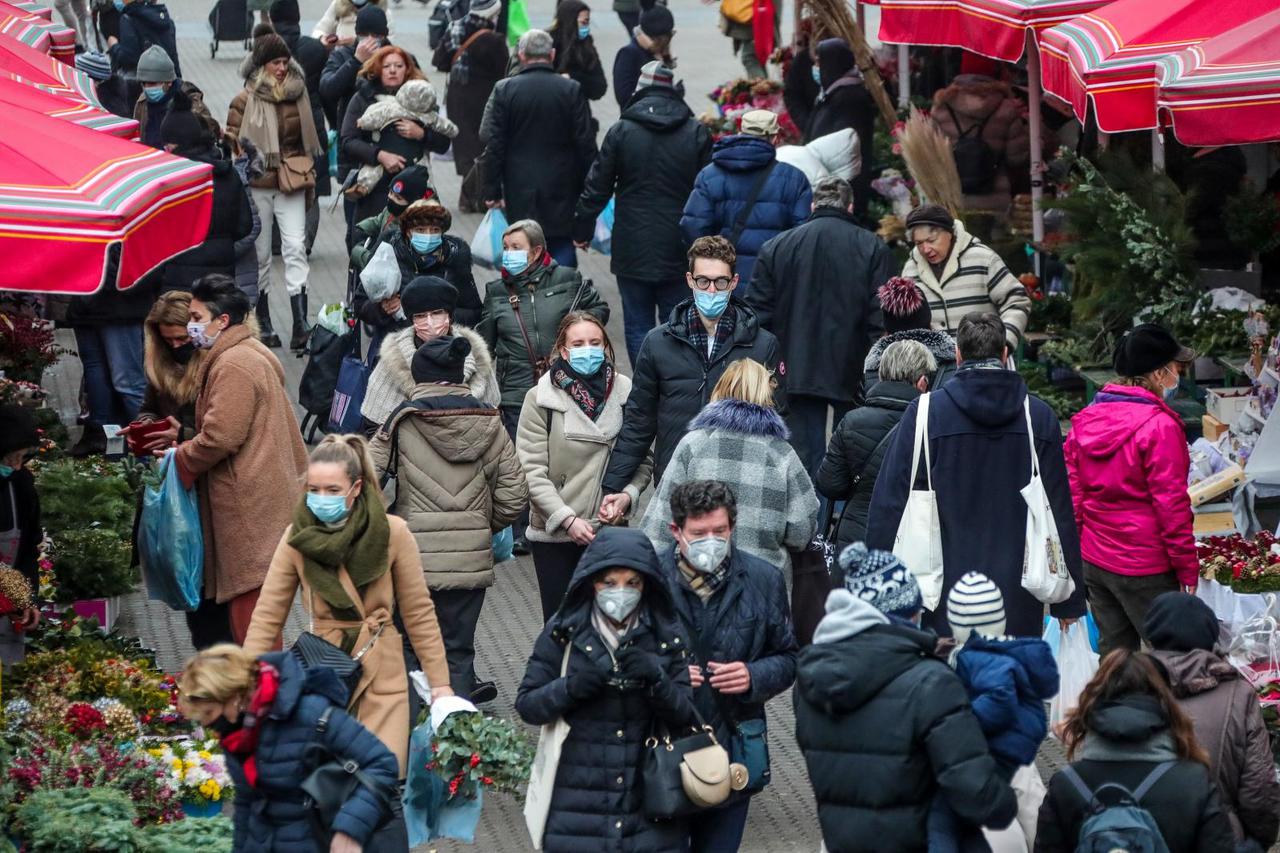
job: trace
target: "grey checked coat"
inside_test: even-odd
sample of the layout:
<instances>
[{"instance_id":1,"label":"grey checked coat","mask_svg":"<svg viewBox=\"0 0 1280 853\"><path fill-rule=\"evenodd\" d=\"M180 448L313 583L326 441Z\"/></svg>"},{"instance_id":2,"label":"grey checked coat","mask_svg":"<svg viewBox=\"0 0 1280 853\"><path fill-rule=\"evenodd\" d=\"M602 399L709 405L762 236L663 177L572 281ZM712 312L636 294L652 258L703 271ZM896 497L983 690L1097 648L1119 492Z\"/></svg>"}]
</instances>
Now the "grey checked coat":
<instances>
[{"instance_id":1,"label":"grey checked coat","mask_svg":"<svg viewBox=\"0 0 1280 853\"><path fill-rule=\"evenodd\" d=\"M680 440L640 525L660 554L674 542L669 530L671 492L679 484L693 480L712 479L727 483L737 498L738 515L733 538L734 547L783 569L791 562L786 549L803 549L815 533L819 504L811 480L788 441L790 435L782 418L773 409L729 398L708 404L690 424L690 431Z\"/></svg>"}]
</instances>

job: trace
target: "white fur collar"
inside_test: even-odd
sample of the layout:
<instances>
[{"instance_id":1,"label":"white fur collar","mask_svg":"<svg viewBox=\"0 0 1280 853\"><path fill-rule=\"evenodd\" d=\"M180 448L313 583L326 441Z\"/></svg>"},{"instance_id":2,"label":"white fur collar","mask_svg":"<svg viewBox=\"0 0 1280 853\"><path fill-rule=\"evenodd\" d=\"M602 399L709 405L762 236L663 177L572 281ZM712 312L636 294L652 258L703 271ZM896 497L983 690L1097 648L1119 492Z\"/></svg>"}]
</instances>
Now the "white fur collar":
<instances>
[{"instance_id":1,"label":"white fur collar","mask_svg":"<svg viewBox=\"0 0 1280 853\"><path fill-rule=\"evenodd\" d=\"M619 433L622 423L623 406L631 390L631 379L615 371L613 388L597 420L590 420L564 391L552 383L550 373L544 374L537 383L534 401L536 405L549 410L559 412L563 415L563 430L567 439L601 442L611 442Z\"/></svg>"}]
</instances>

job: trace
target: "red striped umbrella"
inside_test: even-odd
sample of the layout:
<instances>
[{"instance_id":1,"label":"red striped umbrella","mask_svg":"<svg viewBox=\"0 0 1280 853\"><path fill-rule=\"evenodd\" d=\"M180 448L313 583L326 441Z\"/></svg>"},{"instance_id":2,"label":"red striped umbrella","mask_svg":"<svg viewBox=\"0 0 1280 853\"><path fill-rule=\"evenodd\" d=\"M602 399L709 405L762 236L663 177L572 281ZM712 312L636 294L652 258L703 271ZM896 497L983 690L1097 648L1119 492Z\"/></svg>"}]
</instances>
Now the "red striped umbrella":
<instances>
[{"instance_id":1,"label":"red striped umbrella","mask_svg":"<svg viewBox=\"0 0 1280 853\"><path fill-rule=\"evenodd\" d=\"M1211 39L1163 58L1157 68L1159 87L1158 105L1179 141L1186 145L1203 146L1246 144L1280 140L1280 8Z\"/></svg>"},{"instance_id":2,"label":"red striped umbrella","mask_svg":"<svg viewBox=\"0 0 1280 853\"><path fill-rule=\"evenodd\" d=\"M1028 31L1033 33L1062 23L1106 4L1109 0L880 0L881 20L878 38L887 43L958 47L1002 61L1015 62L1022 57Z\"/></svg>"},{"instance_id":3,"label":"red striped umbrella","mask_svg":"<svg viewBox=\"0 0 1280 853\"><path fill-rule=\"evenodd\" d=\"M1219 0L1116 0L1106 6L1040 34L1043 83L1046 91L1071 104L1077 117L1083 122L1092 99L1098 128L1109 133L1157 129L1156 67L1161 57L1192 46L1252 20L1259 12L1253 3L1224 3Z\"/></svg>"},{"instance_id":4,"label":"red striped umbrella","mask_svg":"<svg viewBox=\"0 0 1280 853\"><path fill-rule=\"evenodd\" d=\"M139 134L138 124L135 120L123 118L98 107L86 103L78 98L58 95L0 75L0 108L17 107L60 119L126 139L136 140Z\"/></svg>"},{"instance_id":5,"label":"red striped umbrella","mask_svg":"<svg viewBox=\"0 0 1280 853\"><path fill-rule=\"evenodd\" d=\"M62 25L54 23L41 14L23 9L0 0L0 33L10 36L69 65L74 64L75 31Z\"/></svg>"},{"instance_id":6,"label":"red striped umbrella","mask_svg":"<svg viewBox=\"0 0 1280 853\"><path fill-rule=\"evenodd\" d=\"M104 285L127 288L163 262L205 240L210 220L212 197L211 167L21 108L9 108L0 124L0 258L0 288L36 292L90 294ZM109 277L108 255L112 244L120 245L117 275Z\"/></svg>"},{"instance_id":7,"label":"red striped umbrella","mask_svg":"<svg viewBox=\"0 0 1280 853\"><path fill-rule=\"evenodd\" d=\"M95 106L101 106L92 81L89 77L72 66L55 59L13 38L0 34L0 77L12 79L58 95L82 101Z\"/></svg>"}]
</instances>

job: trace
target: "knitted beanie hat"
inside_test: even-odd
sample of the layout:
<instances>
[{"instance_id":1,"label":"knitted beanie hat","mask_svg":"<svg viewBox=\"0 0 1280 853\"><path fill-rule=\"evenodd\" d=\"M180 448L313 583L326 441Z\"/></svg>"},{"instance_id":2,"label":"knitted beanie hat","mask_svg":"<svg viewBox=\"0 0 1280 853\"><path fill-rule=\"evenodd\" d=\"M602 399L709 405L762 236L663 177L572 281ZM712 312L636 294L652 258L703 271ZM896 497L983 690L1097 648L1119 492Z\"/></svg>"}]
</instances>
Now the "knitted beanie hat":
<instances>
[{"instance_id":1,"label":"knitted beanie hat","mask_svg":"<svg viewBox=\"0 0 1280 853\"><path fill-rule=\"evenodd\" d=\"M647 63L642 67L636 89L637 91L650 87L661 87L674 90L674 71L658 60L654 60Z\"/></svg>"},{"instance_id":2,"label":"knitted beanie hat","mask_svg":"<svg viewBox=\"0 0 1280 853\"><path fill-rule=\"evenodd\" d=\"M502 6L500 0L473 0L469 8L469 14L490 21L495 21L500 13Z\"/></svg>"},{"instance_id":3,"label":"knitted beanie hat","mask_svg":"<svg viewBox=\"0 0 1280 853\"><path fill-rule=\"evenodd\" d=\"M870 549L862 542L854 542L839 555L839 563L845 572L844 585L849 592L887 615L910 619L923 609L921 592L914 577L892 552Z\"/></svg>"},{"instance_id":4,"label":"knitted beanie hat","mask_svg":"<svg viewBox=\"0 0 1280 853\"><path fill-rule=\"evenodd\" d=\"M192 102L185 93L175 88L172 95L172 103L160 126L160 137L163 145L175 145L175 152L180 154L198 150L211 146L215 141L203 122L192 111Z\"/></svg>"},{"instance_id":5,"label":"knitted beanie hat","mask_svg":"<svg viewBox=\"0 0 1280 853\"><path fill-rule=\"evenodd\" d=\"M965 643L973 632L988 637L999 637L1005 635L1006 619L1001 592L991 579L979 572L968 572L952 588L947 597L947 617L954 637L959 644Z\"/></svg>"},{"instance_id":6,"label":"knitted beanie hat","mask_svg":"<svg viewBox=\"0 0 1280 853\"><path fill-rule=\"evenodd\" d=\"M16 405L2 405L0 409L0 455L6 455L20 449L35 448L40 444L39 432L34 418L28 408Z\"/></svg>"},{"instance_id":7,"label":"knitted beanie hat","mask_svg":"<svg viewBox=\"0 0 1280 853\"><path fill-rule=\"evenodd\" d=\"M138 60L135 73L136 79L141 83L167 83L173 81L176 77L176 71L173 60L161 46L153 44L142 53Z\"/></svg>"},{"instance_id":8,"label":"knitted beanie hat","mask_svg":"<svg viewBox=\"0 0 1280 853\"><path fill-rule=\"evenodd\" d=\"M912 229L919 226L932 226L950 232L954 231L955 222L954 218L946 208L937 204L924 204L912 210L906 218L905 223L906 230L909 236Z\"/></svg>"},{"instance_id":9,"label":"knitted beanie hat","mask_svg":"<svg viewBox=\"0 0 1280 853\"><path fill-rule=\"evenodd\" d=\"M878 289L877 294L882 310L884 326L887 333L892 334L902 331L918 329L929 329L932 322L932 312L922 289L911 279L898 276L894 276Z\"/></svg>"},{"instance_id":10,"label":"knitted beanie hat","mask_svg":"<svg viewBox=\"0 0 1280 853\"><path fill-rule=\"evenodd\" d=\"M356 16L355 29L356 34L361 36L372 35L386 38L389 34L389 27L386 12L379 6L370 3L360 9Z\"/></svg>"},{"instance_id":11,"label":"knitted beanie hat","mask_svg":"<svg viewBox=\"0 0 1280 853\"><path fill-rule=\"evenodd\" d=\"M101 82L110 78L112 74L112 68L110 60L106 54L95 51L85 51L75 56L75 67L93 80Z\"/></svg>"},{"instance_id":12,"label":"knitted beanie hat","mask_svg":"<svg viewBox=\"0 0 1280 853\"><path fill-rule=\"evenodd\" d=\"M276 59L291 59L291 54L286 42L278 35L274 33L269 33L262 36L255 41L252 52L252 66L260 69Z\"/></svg>"},{"instance_id":13,"label":"knitted beanie hat","mask_svg":"<svg viewBox=\"0 0 1280 853\"><path fill-rule=\"evenodd\" d=\"M269 9L269 17L273 24L298 24L300 20L300 10L297 0L274 0Z\"/></svg>"},{"instance_id":14,"label":"knitted beanie hat","mask_svg":"<svg viewBox=\"0 0 1280 853\"><path fill-rule=\"evenodd\" d=\"M437 276L418 276L406 284L401 293L401 307L410 319L415 315L444 309L452 316L456 308L459 296L457 288L446 280Z\"/></svg>"},{"instance_id":15,"label":"knitted beanie hat","mask_svg":"<svg viewBox=\"0 0 1280 853\"><path fill-rule=\"evenodd\" d=\"M463 385L466 356L471 352L470 342L465 338L446 335L432 339L419 347L412 360L411 369L413 378L416 383L437 383L444 382Z\"/></svg>"},{"instance_id":16,"label":"knitted beanie hat","mask_svg":"<svg viewBox=\"0 0 1280 853\"><path fill-rule=\"evenodd\" d=\"M654 38L674 33L674 22L673 15L666 6L656 6L643 12L639 19L639 28L647 37Z\"/></svg>"}]
</instances>

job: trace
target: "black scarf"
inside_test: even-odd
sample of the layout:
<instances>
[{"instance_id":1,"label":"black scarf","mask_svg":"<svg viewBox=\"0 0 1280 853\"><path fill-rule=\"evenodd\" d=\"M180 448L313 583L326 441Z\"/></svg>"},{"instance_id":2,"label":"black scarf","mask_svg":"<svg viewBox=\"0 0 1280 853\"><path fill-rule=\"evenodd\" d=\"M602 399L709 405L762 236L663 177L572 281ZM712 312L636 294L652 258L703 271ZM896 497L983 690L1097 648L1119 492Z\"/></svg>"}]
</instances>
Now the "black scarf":
<instances>
[{"instance_id":1,"label":"black scarf","mask_svg":"<svg viewBox=\"0 0 1280 853\"><path fill-rule=\"evenodd\" d=\"M553 383L564 391L590 420L596 421L602 411L614 385L614 367L607 361L591 376L583 376L573 370L567 361L557 357L551 366Z\"/></svg>"}]
</instances>

